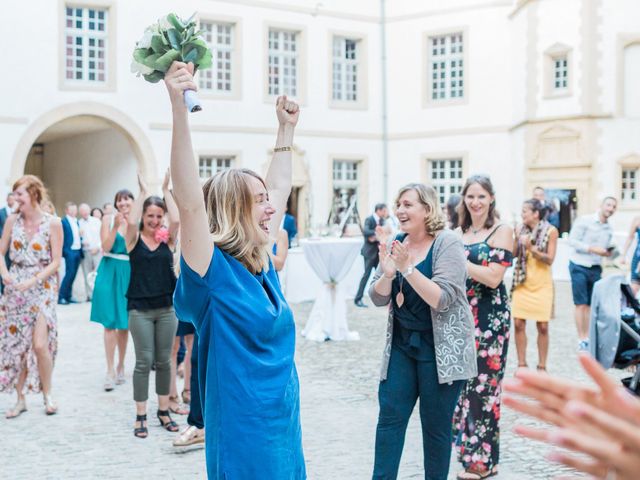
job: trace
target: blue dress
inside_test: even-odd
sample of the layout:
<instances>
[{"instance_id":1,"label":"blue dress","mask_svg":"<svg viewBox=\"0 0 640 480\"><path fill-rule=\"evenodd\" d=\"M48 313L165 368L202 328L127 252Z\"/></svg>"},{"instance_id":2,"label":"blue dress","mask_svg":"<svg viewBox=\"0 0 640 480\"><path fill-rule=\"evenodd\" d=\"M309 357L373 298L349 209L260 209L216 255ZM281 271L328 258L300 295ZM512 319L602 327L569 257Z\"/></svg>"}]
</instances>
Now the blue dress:
<instances>
[{"instance_id":1,"label":"blue dress","mask_svg":"<svg viewBox=\"0 0 640 480\"><path fill-rule=\"evenodd\" d=\"M294 362L295 328L292 313L282 294L276 270L271 267L267 273L253 275L240 262L216 247L204 278L194 272L181 257L181 272L174 296L174 305L178 317L195 325L199 339L199 376L206 433L206 457L208 478L230 480L297 480L306 478L299 412L299 382Z\"/></svg>"}]
</instances>

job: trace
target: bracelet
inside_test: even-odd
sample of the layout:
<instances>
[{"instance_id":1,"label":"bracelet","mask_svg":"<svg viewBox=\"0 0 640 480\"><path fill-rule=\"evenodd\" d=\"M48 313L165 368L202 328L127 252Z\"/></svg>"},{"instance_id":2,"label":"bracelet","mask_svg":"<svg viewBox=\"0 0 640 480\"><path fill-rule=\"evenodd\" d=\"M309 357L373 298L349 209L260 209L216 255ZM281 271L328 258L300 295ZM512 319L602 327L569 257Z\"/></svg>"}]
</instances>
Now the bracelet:
<instances>
[{"instance_id":1,"label":"bracelet","mask_svg":"<svg viewBox=\"0 0 640 480\"><path fill-rule=\"evenodd\" d=\"M274 153L285 152L291 151L291 146L283 146L281 147L275 147L274 149Z\"/></svg>"}]
</instances>

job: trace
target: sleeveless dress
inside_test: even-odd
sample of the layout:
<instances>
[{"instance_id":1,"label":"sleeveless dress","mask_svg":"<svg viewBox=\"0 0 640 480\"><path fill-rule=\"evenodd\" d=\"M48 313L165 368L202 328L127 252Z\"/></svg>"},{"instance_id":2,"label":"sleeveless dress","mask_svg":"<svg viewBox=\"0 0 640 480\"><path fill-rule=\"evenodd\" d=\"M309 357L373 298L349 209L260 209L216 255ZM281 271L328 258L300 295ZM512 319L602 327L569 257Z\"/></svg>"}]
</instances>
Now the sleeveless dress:
<instances>
[{"instance_id":1,"label":"sleeveless dress","mask_svg":"<svg viewBox=\"0 0 640 480\"><path fill-rule=\"evenodd\" d=\"M501 385L506 365L511 315L507 290L503 281L495 290L468 277L467 282L467 296L475 319L477 354L478 376L468 380L461 393L454 415L454 433L459 460L465 469L472 468L481 471L491 470L499 461L499 426L501 395ZM486 266L494 262L506 267L512 266L512 252L499 248L490 247L487 242L499 227L495 228L483 242L465 245L466 258L474 264Z\"/></svg>"},{"instance_id":2,"label":"sleeveless dress","mask_svg":"<svg viewBox=\"0 0 640 480\"><path fill-rule=\"evenodd\" d=\"M128 329L128 318L126 293L129 287L130 277L130 266L124 237L118 231L113 244L109 253L104 255L98 267L93 293L90 320L102 324L105 328L123 330Z\"/></svg>"},{"instance_id":3,"label":"sleeveless dress","mask_svg":"<svg viewBox=\"0 0 640 480\"><path fill-rule=\"evenodd\" d=\"M640 263L640 226L636 230L636 241L637 241L635 250L633 256L631 266L631 281L634 283L640 283L640 272L638 272L638 268Z\"/></svg>"},{"instance_id":4,"label":"sleeveless dress","mask_svg":"<svg viewBox=\"0 0 640 480\"><path fill-rule=\"evenodd\" d=\"M239 261L215 246L208 270L203 277L193 271L181 257L181 271L174 297L174 304L178 318L194 323L199 339L198 370L206 433L206 460L209 479L244 480L264 479L299 480L307 478L302 447L299 411L299 383L294 361L295 341L295 327L292 313L281 291L277 273L272 266L265 272L254 275Z\"/></svg>"},{"instance_id":5,"label":"sleeveless dress","mask_svg":"<svg viewBox=\"0 0 640 480\"><path fill-rule=\"evenodd\" d=\"M531 253L527 252L526 263L526 277L524 282L513 289L511 302L512 304L512 317L515 318L535 321L540 322L547 322L552 318L554 290L551 267L550 265L535 258Z\"/></svg>"},{"instance_id":6,"label":"sleeveless dress","mask_svg":"<svg viewBox=\"0 0 640 480\"><path fill-rule=\"evenodd\" d=\"M52 262L52 256L50 240L50 224L53 217L48 214L43 214L38 230L30 240L25 230L22 216L18 217L12 228L9 253L11 261L10 274L14 280L14 284L5 286L4 294L0 298L0 392L11 392L15 387L25 359L28 373L25 385L26 391L35 393L40 392L41 388L36 356L33 347L33 329L39 316L45 319L48 329L48 348L54 362L57 351L57 322L56 311L58 278L56 273L23 293L14 288L16 284L30 279L43 270Z\"/></svg>"}]
</instances>

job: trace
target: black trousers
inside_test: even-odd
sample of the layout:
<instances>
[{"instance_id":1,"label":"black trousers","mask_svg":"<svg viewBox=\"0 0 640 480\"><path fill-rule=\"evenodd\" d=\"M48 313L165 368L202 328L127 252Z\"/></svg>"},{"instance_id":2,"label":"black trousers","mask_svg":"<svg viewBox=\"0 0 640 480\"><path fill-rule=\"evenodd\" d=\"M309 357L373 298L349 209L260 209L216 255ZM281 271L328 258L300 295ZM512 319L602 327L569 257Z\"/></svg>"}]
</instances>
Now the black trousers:
<instances>
[{"instance_id":1,"label":"black trousers","mask_svg":"<svg viewBox=\"0 0 640 480\"><path fill-rule=\"evenodd\" d=\"M368 258L364 256L364 273L361 279L357 293L354 299L355 302L361 301L363 297L364 292L372 271L377 268L379 261L379 257L377 253L373 256Z\"/></svg>"}]
</instances>

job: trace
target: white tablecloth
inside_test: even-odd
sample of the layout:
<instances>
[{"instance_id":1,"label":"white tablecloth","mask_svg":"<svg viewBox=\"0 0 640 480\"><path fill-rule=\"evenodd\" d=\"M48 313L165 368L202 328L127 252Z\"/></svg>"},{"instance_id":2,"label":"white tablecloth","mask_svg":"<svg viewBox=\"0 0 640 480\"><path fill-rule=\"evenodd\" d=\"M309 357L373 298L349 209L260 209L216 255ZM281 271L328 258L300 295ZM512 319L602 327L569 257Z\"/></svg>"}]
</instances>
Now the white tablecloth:
<instances>
[{"instance_id":1,"label":"white tablecloth","mask_svg":"<svg viewBox=\"0 0 640 480\"><path fill-rule=\"evenodd\" d=\"M319 290L307 323L302 333L307 339L316 341L335 340L359 340L358 332L349 332L346 315L346 296L343 285L340 283L349 272L355 260L359 255L363 240L359 238L326 238L324 239L305 239L300 242L307 262L323 283Z\"/></svg>"}]
</instances>

